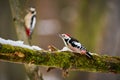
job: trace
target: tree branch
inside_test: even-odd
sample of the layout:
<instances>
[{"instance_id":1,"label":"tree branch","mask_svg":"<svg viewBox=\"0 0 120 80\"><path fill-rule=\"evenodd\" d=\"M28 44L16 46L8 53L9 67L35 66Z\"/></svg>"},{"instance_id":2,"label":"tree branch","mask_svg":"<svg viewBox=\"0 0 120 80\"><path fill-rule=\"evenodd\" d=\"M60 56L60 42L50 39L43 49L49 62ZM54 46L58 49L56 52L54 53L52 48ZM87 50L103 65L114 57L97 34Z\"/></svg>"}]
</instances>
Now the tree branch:
<instances>
[{"instance_id":1,"label":"tree branch","mask_svg":"<svg viewBox=\"0 0 120 80\"><path fill-rule=\"evenodd\" d=\"M83 55L78 55L78 53L74 53L74 55L72 52L64 51L66 52L55 51L51 52L43 50L39 51L27 49L28 48L23 48L15 46L8 45L4 44L0 44L0 60L5 60L13 62L27 63L25 64L31 63L37 65L45 66L50 67L54 67L66 70L77 70L93 72L109 72L120 73L120 58L118 57L105 56L93 55L94 60L92 59L90 59Z\"/></svg>"}]
</instances>

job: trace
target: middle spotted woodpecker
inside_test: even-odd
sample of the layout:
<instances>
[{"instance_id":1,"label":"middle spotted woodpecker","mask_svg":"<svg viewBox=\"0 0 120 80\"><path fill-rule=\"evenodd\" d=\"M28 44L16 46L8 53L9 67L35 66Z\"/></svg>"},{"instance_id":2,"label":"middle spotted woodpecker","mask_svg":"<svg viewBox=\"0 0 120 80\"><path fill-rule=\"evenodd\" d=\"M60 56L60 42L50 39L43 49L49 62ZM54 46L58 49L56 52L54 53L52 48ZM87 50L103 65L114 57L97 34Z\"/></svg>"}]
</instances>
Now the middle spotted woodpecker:
<instances>
[{"instance_id":1,"label":"middle spotted woodpecker","mask_svg":"<svg viewBox=\"0 0 120 80\"><path fill-rule=\"evenodd\" d=\"M35 8L31 7L28 11L28 13L26 15L24 19L25 23L25 27L26 33L29 39L30 38L31 38L32 33L35 27L36 21L36 12Z\"/></svg>"},{"instance_id":2,"label":"middle spotted woodpecker","mask_svg":"<svg viewBox=\"0 0 120 80\"><path fill-rule=\"evenodd\" d=\"M85 47L81 45L81 43L77 40L71 37L70 35L66 34L59 34L59 35L62 39L64 42L65 46L72 50L74 52L86 55L87 57L92 58L92 54L91 56L90 52L87 51Z\"/></svg>"}]
</instances>

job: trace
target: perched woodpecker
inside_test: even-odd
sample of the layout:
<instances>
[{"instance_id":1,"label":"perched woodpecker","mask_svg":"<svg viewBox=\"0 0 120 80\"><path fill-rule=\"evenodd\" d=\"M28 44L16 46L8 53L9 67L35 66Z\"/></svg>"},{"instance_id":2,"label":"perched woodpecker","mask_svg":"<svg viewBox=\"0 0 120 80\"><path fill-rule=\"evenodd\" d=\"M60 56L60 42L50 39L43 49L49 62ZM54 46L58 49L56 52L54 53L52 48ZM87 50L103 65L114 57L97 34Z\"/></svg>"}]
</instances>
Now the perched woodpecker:
<instances>
[{"instance_id":1,"label":"perched woodpecker","mask_svg":"<svg viewBox=\"0 0 120 80\"><path fill-rule=\"evenodd\" d=\"M31 38L32 33L35 27L36 21L36 12L35 8L33 8L31 7L28 11L28 13L26 15L24 19L25 25L26 35L27 33L28 38Z\"/></svg>"},{"instance_id":2,"label":"perched woodpecker","mask_svg":"<svg viewBox=\"0 0 120 80\"><path fill-rule=\"evenodd\" d=\"M63 40L66 47L67 47L74 52L79 53L85 55L90 58L92 58L92 54L91 56L90 52L87 51L85 47L81 45L81 43L77 40L71 37L70 35L66 34L59 34L59 35L62 39Z\"/></svg>"}]
</instances>

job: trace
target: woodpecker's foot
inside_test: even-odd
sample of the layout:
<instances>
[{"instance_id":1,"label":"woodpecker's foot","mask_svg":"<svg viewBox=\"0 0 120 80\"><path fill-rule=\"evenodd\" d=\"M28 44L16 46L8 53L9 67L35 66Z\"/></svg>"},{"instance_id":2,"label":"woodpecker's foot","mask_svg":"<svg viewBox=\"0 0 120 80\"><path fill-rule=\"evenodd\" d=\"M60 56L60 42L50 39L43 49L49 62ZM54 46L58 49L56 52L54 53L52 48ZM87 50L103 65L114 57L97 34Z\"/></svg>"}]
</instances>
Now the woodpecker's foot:
<instances>
[{"instance_id":1,"label":"woodpecker's foot","mask_svg":"<svg viewBox=\"0 0 120 80\"><path fill-rule=\"evenodd\" d=\"M85 55L86 54L86 50L81 50L80 53L81 55Z\"/></svg>"}]
</instances>

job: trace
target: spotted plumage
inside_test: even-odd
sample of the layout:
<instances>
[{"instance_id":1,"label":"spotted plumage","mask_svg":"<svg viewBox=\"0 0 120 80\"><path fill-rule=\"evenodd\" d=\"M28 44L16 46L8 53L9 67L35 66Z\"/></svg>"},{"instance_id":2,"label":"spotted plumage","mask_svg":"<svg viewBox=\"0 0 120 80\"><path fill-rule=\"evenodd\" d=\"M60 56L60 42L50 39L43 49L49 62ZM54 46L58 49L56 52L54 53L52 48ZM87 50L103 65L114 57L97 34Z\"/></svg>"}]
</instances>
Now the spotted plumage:
<instances>
[{"instance_id":1,"label":"spotted plumage","mask_svg":"<svg viewBox=\"0 0 120 80\"><path fill-rule=\"evenodd\" d=\"M79 41L73 38L67 34L60 34L59 36L61 37L64 42L65 45L74 52L82 54L85 54L87 57L92 58L92 56L89 51L87 51L85 47L82 45L81 44Z\"/></svg>"}]
</instances>

